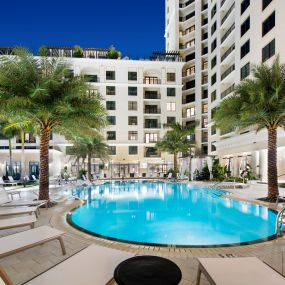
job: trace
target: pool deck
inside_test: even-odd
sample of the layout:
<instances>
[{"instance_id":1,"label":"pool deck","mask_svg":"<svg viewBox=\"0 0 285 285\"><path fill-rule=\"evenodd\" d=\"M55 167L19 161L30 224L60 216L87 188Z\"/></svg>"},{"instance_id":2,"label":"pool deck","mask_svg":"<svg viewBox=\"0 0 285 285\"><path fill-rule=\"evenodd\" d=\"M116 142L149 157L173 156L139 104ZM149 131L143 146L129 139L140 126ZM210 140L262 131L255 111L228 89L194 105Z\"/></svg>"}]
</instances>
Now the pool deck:
<instances>
[{"instance_id":1,"label":"pool deck","mask_svg":"<svg viewBox=\"0 0 285 285\"><path fill-rule=\"evenodd\" d=\"M131 252L135 254L142 255L147 254L160 256L168 258L175 262L180 268L182 272L182 280L180 284L186 285L195 284L198 264L197 257L223 257L227 258L251 256L256 256L268 264L281 273L285 273L285 238L280 238L276 240L251 245L231 247L201 248L173 248L163 247L141 246L100 239L81 232L70 226L66 221L66 214L74 208L80 205L80 201L72 199L62 199L62 201L52 208L47 210L41 208L41 214L36 226L43 225L50 225L58 229L65 231L64 240L67 251L67 255L63 257L58 243L55 241L0 259L0 265L3 266L9 275L16 284L22 284L32 278L92 243L102 246ZM259 184L252 184L248 188L240 189L226 189L231 193L230 198L271 206L275 210L275 205L257 201L256 198L265 197L267 185ZM10 230L0 231L0 236L5 236L16 232L16 230ZM210 285L202 275L201 285ZM29 196L34 195L31 191L25 191L22 196ZM280 189L281 194L285 194L285 190ZM23 228L18 231L29 228Z\"/></svg>"}]
</instances>

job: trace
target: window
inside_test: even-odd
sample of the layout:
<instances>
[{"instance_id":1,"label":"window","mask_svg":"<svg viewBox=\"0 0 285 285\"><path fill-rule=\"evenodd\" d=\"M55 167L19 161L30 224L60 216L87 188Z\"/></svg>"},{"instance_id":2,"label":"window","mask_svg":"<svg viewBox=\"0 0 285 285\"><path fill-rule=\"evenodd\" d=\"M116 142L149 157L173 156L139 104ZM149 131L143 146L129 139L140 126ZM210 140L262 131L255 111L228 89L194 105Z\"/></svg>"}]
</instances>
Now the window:
<instances>
[{"instance_id":1,"label":"window","mask_svg":"<svg viewBox=\"0 0 285 285\"><path fill-rule=\"evenodd\" d=\"M211 81L211 85L214 85L216 82L216 72L213 76L212 74Z\"/></svg>"},{"instance_id":2,"label":"window","mask_svg":"<svg viewBox=\"0 0 285 285\"><path fill-rule=\"evenodd\" d=\"M212 9L211 12L211 18L213 18L217 11L217 5L215 4Z\"/></svg>"},{"instance_id":3,"label":"window","mask_svg":"<svg viewBox=\"0 0 285 285\"><path fill-rule=\"evenodd\" d=\"M275 11L263 22L262 27L262 36L266 35L271 29L275 27Z\"/></svg>"},{"instance_id":4,"label":"window","mask_svg":"<svg viewBox=\"0 0 285 285\"><path fill-rule=\"evenodd\" d=\"M176 103L174 102L168 102L167 105L167 111L174 111L172 112L176 111Z\"/></svg>"},{"instance_id":5,"label":"window","mask_svg":"<svg viewBox=\"0 0 285 285\"><path fill-rule=\"evenodd\" d=\"M134 140L138 140L138 132L136 131L129 131L128 134L128 139L132 141Z\"/></svg>"},{"instance_id":6,"label":"window","mask_svg":"<svg viewBox=\"0 0 285 285\"><path fill-rule=\"evenodd\" d=\"M110 125L116 125L116 117L114 116L108 116L107 119Z\"/></svg>"},{"instance_id":7,"label":"window","mask_svg":"<svg viewBox=\"0 0 285 285\"><path fill-rule=\"evenodd\" d=\"M242 46L241 47L241 58L240 56L241 60L245 55L249 53L250 49L250 40L249 40Z\"/></svg>"},{"instance_id":8,"label":"window","mask_svg":"<svg viewBox=\"0 0 285 285\"><path fill-rule=\"evenodd\" d=\"M273 0L262 0L262 10L264 10L272 1Z\"/></svg>"},{"instance_id":9,"label":"window","mask_svg":"<svg viewBox=\"0 0 285 285\"><path fill-rule=\"evenodd\" d=\"M115 95L116 91L116 90L115 86L106 86L106 95Z\"/></svg>"},{"instance_id":10,"label":"window","mask_svg":"<svg viewBox=\"0 0 285 285\"><path fill-rule=\"evenodd\" d=\"M135 101L129 101L128 104L128 110L131 111L137 111L137 102Z\"/></svg>"},{"instance_id":11,"label":"window","mask_svg":"<svg viewBox=\"0 0 285 285\"><path fill-rule=\"evenodd\" d=\"M207 113L208 111L208 104L203 104L202 107L202 113Z\"/></svg>"},{"instance_id":12,"label":"window","mask_svg":"<svg viewBox=\"0 0 285 285\"><path fill-rule=\"evenodd\" d=\"M106 71L106 80L115 80L115 71Z\"/></svg>"},{"instance_id":13,"label":"window","mask_svg":"<svg viewBox=\"0 0 285 285\"><path fill-rule=\"evenodd\" d=\"M217 22L215 21L216 22L212 25L211 30L211 35L213 35L217 28Z\"/></svg>"},{"instance_id":14,"label":"window","mask_svg":"<svg viewBox=\"0 0 285 285\"><path fill-rule=\"evenodd\" d=\"M129 155L137 155L138 153L138 147L136 146L129 146Z\"/></svg>"},{"instance_id":15,"label":"window","mask_svg":"<svg viewBox=\"0 0 285 285\"><path fill-rule=\"evenodd\" d=\"M185 57L185 61L187 62L192 60L195 59L195 52L190 54L189 54Z\"/></svg>"},{"instance_id":16,"label":"window","mask_svg":"<svg viewBox=\"0 0 285 285\"><path fill-rule=\"evenodd\" d=\"M216 151L216 146L215 145L216 141L215 141L211 143L211 151Z\"/></svg>"},{"instance_id":17,"label":"window","mask_svg":"<svg viewBox=\"0 0 285 285\"><path fill-rule=\"evenodd\" d=\"M195 66L191 66L191 67L186 69L184 76L189 76L193 74L195 74Z\"/></svg>"},{"instance_id":18,"label":"window","mask_svg":"<svg viewBox=\"0 0 285 285\"><path fill-rule=\"evenodd\" d=\"M194 116L195 116L195 107L191 107L191 108L186 109L186 117L188 118Z\"/></svg>"},{"instance_id":19,"label":"window","mask_svg":"<svg viewBox=\"0 0 285 285\"><path fill-rule=\"evenodd\" d=\"M128 95L131 96L137 96L137 87L128 87Z\"/></svg>"},{"instance_id":20,"label":"window","mask_svg":"<svg viewBox=\"0 0 285 285\"><path fill-rule=\"evenodd\" d=\"M176 123L176 117L167 117L167 124L172 124Z\"/></svg>"},{"instance_id":21,"label":"window","mask_svg":"<svg viewBox=\"0 0 285 285\"><path fill-rule=\"evenodd\" d=\"M116 146L109 146L109 154L112 155L116 155Z\"/></svg>"},{"instance_id":22,"label":"window","mask_svg":"<svg viewBox=\"0 0 285 285\"><path fill-rule=\"evenodd\" d=\"M217 63L217 57L215 56L211 61L211 68L215 67Z\"/></svg>"},{"instance_id":23,"label":"window","mask_svg":"<svg viewBox=\"0 0 285 285\"><path fill-rule=\"evenodd\" d=\"M137 125L138 122L137 117L138 116L129 116L128 119L128 125Z\"/></svg>"},{"instance_id":24,"label":"window","mask_svg":"<svg viewBox=\"0 0 285 285\"><path fill-rule=\"evenodd\" d=\"M137 72L128 72L128 80L131 81L137 81Z\"/></svg>"},{"instance_id":25,"label":"window","mask_svg":"<svg viewBox=\"0 0 285 285\"><path fill-rule=\"evenodd\" d=\"M241 3L241 16L243 14L250 5L250 0L243 0Z\"/></svg>"},{"instance_id":26,"label":"window","mask_svg":"<svg viewBox=\"0 0 285 285\"><path fill-rule=\"evenodd\" d=\"M156 133L146 133L145 136L145 143L153 143L158 142L158 134Z\"/></svg>"},{"instance_id":27,"label":"window","mask_svg":"<svg viewBox=\"0 0 285 285\"><path fill-rule=\"evenodd\" d=\"M85 77L83 78L85 78L87 82L91 82L95 83L98 82L98 76L96 75L87 74L83 76Z\"/></svg>"},{"instance_id":28,"label":"window","mask_svg":"<svg viewBox=\"0 0 285 285\"><path fill-rule=\"evenodd\" d=\"M174 73L167 73L167 81L170 82L175 82L176 80L176 74Z\"/></svg>"},{"instance_id":29,"label":"window","mask_svg":"<svg viewBox=\"0 0 285 285\"><path fill-rule=\"evenodd\" d=\"M202 118L202 128L207 128L208 126L208 118L206 117L204 118Z\"/></svg>"},{"instance_id":30,"label":"window","mask_svg":"<svg viewBox=\"0 0 285 285\"><path fill-rule=\"evenodd\" d=\"M216 96L216 90L212 92L211 95L211 102L215 101L217 97Z\"/></svg>"},{"instance_id":31,"label":"window","mask_svg":"<svg viewBox=\"0 0 285 285\"><path fill-rule=\"evenodd\" d=\"M171 97L175 97L176 95L176 89L174 88L167 88L167 96Z\"/></svg>"},{"instance_id":32,"label":"window","mask_svg":"<svg viewBox=\"0 0 285 285\"><path fill-rule=\"evenodd\" d=\"M107 140L116 140L116 132L114 131L107 131Z\"/></svg>"},{"instance_id":33,"label":"window","mask_svg":"<svg viewBox=\"0 0 285 285\"><path fill-rule=\"evenodd\" d=\"M244 65L241 69L241 76L240 74L241 80L242 80L246 78L248 75L249 77L250 71L250 63L248 63Z\"/></svg>"},{"instance_id":34,"label":"window","mask_svg":"<svg viewBox=\"0 0 285 285\"><path fill-rule=\"evenodd\" d=\"M270 58L271 57L275 54L275 39L273 40L262 49L262 60L263 62Z\"/></svg>"},{"instance_id":35,"label":"window","mask_svg":"<svg viewBox=\"0 0 285 285\"><path fill-rule=\"evenodd\" d=\"M215 135L216 133L216 126L215 125L211 127L211 135Z\"/></svg>"},{"instance_id":36,"label":"window","mask_svg":"<svg viewBox=\"0 0 285 285\"><path fill-rule=\"evenodd\" d=\"M217 46L217 40L215 39L211 44L211 52L213 52Z\"/></svg>"},{"instance_id":37,"label":"window","mask_svg":"<svg viewBox=\"0 0 285 285\"><path fill-rule=\"evenodd\" d=\"M106 101L106 109L109 110L116 110L116 102L114 101Z\"/></svg>"},{"instance_id":38,"label":"window","mask_svg":"<svg viewBox=\"0 0 285 285\"><path fill-rule=\"evenodd\" d=\"M241 26L241 38L250 28L250 17L248 17L243 23Z\"/></svg>"}]
</instances>

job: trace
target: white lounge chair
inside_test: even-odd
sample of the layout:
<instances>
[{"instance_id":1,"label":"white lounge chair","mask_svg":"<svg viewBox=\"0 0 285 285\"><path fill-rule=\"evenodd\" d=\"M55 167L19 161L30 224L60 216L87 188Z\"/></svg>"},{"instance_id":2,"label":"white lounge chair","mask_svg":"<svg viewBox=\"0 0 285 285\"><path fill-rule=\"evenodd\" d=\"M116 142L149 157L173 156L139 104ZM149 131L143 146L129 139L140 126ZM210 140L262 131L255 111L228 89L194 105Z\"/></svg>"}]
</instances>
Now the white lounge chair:
<instances>
[{"instance_id":1,"label":"white lounge chair","mask_svg":"<svg viewBox=\"0 0 285 285\"><path fill-rule=\"evenodd\" d=\"M0 217L7 216L19 215L26 214L35 214L38 219L39 210L37 206L33 206L35 207L17 207L1 208L0 206Z\"/></svg>"},{"instance_id":2,"label":"white lounge chair","mask_svg":"<svg viewBox=\"0 0 285 285\"><path fill-rule=\"evenodd\" d=\"M38 179L34 176L36 175L31 175L31 176L34 181L38 181Z\"/></svg>"},{"instance_id":3,"label":"white lounge chair","mask_svg":"<svg viewBox=\"0 0 285 285\"><path fill-rule=\"evenodd\" d=\"M47 207L47 202L49 201L43 200L31 200L23 199L11 200L7 192L4 187L0 185L0 207L7 207L26 206L39 206L46 205Z\"/></svg>"},{"instance_id":4,"label":"white lounge chair","mask_svg":"<svg viewBox=\"0 0 285 285\"><path fill-rule=\"evenodd\" d=\"M163 178L164 178L164 173L162 172L160 172L160 176L158 177Z\"/></svg>"},{"instance_id":5,"label":"white lounge chair","mask_svg":"<svg viewBox=\"0 0 285 285\"><path fill-rule=\"evenodd\" d=\"M1 176L0 178L0 185L4 186L4 185L8 186L11 185L9 186L17 185L17 183L13 182L5 182Z\"/></svg>"},{"instance_id":6,"label":"white lounge chair","mask_svg":"<svg viewBox=\"0 0 285 285\"><path fill-rule=\"evenodd\" d=\"M59 240L60 244L63 255L67 254L66 253L65 247L63 242L62 235L65 233L63 232L48 226L42 226L37 228L21 232L0 238L0 258L11 255L24 250L40 245L53 240Z\"/></svg>"},{"instance_id":7,"label":"white lounge chair","mask_svg":"<svg viewBox=\"0 0 285 285\"><path fill-rule=\"evenodd\" d=\"M171 172L169 173L167 178L170 179L172 178L173 174Z\"/></svg>"},{"instance_id":8,"label":"white lounge chair","mask_svg":"<svg viewBox=\"0 0 285 285\"><path fill-rule=\"evenodd\" d=\"M8 176L8 179L11 184L14 183L16 185L22 184L22 181L15 181L13 177L12 176Z\"/></svg>"},{"instance_id":9,"label":"white lounge chair","mask_svg":"<svg viewBox=\"0 0 285 285\"><path fill-rule=\"evenodd\" d=\"M109 284L113 277L114 270L118 264L126 259L133 257L133 254L126 252L108 248L95 245L91 245L78 253L67 259L31 280L24 285L80 285L78 284L87 285L98 285ZM7 285L14 285L14 284L1 267L0 270L0 276L5 280Z\"/></svg>"},{"instance_id":10,"label":"white lounge chair","mask_svg":"<svg viewBox=\"0 0 285 285\"><path fill-rule=\"evenodd\" d=\"M35 223L37 220L36 216L34 215L29 215L27 216L23 216L10 218L4 219L0 219L0 230L9 229L13 228L29 226L32 228L34 228Z\"/></svg>"},{"instance_id":11,"label":"white lounge chair","mask_svg":"<svg viewBox=\"0 0 285 285\"><path fill-rule=\"evenodd\" d=\"M257 258L255 257L244 257L240 258L198 258L199 264L196 285L200 284L201 273L204 274L211 285L245 285L249 284L268 285L285 285L285 278L280 274Z\"/></svg>"}]
</instances>

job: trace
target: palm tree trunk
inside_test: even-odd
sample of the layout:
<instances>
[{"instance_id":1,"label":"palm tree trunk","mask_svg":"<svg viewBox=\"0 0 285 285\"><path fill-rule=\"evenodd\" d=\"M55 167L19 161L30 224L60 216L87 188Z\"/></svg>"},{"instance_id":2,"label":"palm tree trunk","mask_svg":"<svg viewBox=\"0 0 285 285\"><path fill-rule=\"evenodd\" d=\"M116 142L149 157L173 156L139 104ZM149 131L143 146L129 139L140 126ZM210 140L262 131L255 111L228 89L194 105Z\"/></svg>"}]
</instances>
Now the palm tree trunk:
<instances>
[{"instance_id":1,"label":"palm tree trunk","mask_svg":"<svg viewBox=\"0 0 285 285\"><path fill-rule=\"evenodd\" d=\"M174 170L173 177L176 178L177 176L178 168L177 157L177 153L174 153Z\"/></svg>"},{"instance_id":2,"label":"palm tree trunk","mask_svg":"<svg viewBox=\"0 0 285 285\"><path fill-rule=\"evenodd\" d=\"M12 146L11 139L10 137L8 141L9 143L9 165L10 163L9 168L9 174L7 175L12 175L13 177L13 172L12 157Z\"/></svg>"},{"instance_id":3,"label":"palm tree trunk","mask_svg":"<svg viewBox=\"0 0 285 285\"><path fill-rule=\"evenodd\" d=\"M42 200L49 200L49 147L50 133L50 129L47 127L42 127L40 131L40 170L39 191L39 199Z\"/></svg>"},{"instance_id":4,"label":"palm tree trunk","mask_svg":"<svg viewBox=\"0 0 285 285\"><path fill-rule=\"evenodd\" d=\"M21 131L21 178L24 178L25 173L26 175L25 170L25 161L24 152L25 140L25 136L23 131Z\"/></svg>"},{"instance_id":5,"label":"palm tree trunk","mask_svg":"<svg viewBox=\"0 0 285 285\"><path fill-rule=\"evenodd\" d=\"M87 155L87 168L88 178L90 182L91 180L91 155L89 152Z\"/></svg>"},{"instance_id":6,"label":"palm tree trunk","mask_svg":"<svg viewBox=\"0 0 285 285\"><path fill-rule=\"evenodd\" d=\"M268 170L267 168L268 176L268 199L272 200L277 198L279 194L278 188L277 167L277 129L275 128L269 128L268 131Z\"/></svg>"}]
</instances>

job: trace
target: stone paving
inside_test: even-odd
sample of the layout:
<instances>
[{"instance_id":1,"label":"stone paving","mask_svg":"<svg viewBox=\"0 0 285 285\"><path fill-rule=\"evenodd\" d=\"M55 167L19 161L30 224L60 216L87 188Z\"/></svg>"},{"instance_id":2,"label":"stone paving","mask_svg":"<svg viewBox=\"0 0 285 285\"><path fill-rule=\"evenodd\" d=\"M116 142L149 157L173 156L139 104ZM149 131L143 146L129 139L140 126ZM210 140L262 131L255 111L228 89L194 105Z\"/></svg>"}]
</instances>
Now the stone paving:
<instances>
[{"instance_id":1,"label":"stone paving","mask_svg":"<svg viewBox=\"0 0 285 285\"><path fill-rule=\"evenodd\" d=\"M197 269L198 264L197 257L232 257L237 256L241 257L248 256L256 256L267 263L282 274L285 272L285 265L283 261L285 257L285 239L281 238L268 242L245 246L217 248L175 248L140 246L110 241L91 236L78 231L70 226L66 221L66 214L72 209L81 204L80 200L68 199L49 209L41 209L41 214L36 226L47 224L58 229L65 231L64 240L67 251L67 255L63 257L58 241L49 242L43 245L0 259L0 264L6 271L16 285L23 284L29 280L79 251L90 244L95 243L99 245L131 252L138 255L150 254L168 258L175 262L180 268L182 272L182 280L180 285L194 285L196 281ZM241 189L233 191L233 197L248 200L252 200L251 195L258 197L264 195L264 188L254 188L250 194L250 189ZM5 236L16 232L15 230L0 231L0 236ZM202 275L201 285L210 285ZM22 228L17 231L25 230L29 228ZM80 275L80 267L78 270ZM257 189L260 189L259 193Z\"/></svg>"}]
</instances>

